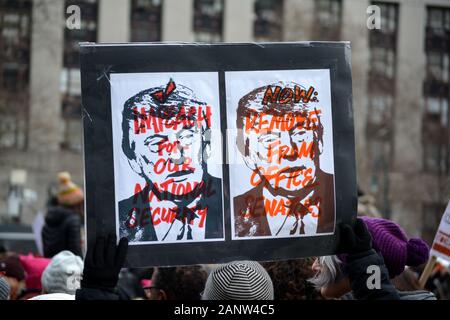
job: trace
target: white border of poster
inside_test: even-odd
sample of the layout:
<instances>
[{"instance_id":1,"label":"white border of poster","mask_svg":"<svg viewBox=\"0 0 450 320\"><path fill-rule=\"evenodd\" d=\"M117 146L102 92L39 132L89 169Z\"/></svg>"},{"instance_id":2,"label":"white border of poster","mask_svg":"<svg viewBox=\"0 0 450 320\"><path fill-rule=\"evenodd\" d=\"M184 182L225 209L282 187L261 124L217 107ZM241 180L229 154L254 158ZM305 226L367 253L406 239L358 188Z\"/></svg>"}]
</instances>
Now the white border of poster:
<instances>
[{"instance_id":1,"label":"white border of poster","mask_svg":"<svg viewBox=\"0 0 450 320\"><path fill-rule=\"evenodd\" d=\"M116 147L122 145L122 112L126 101L131 97L147 89L167 84L171 79L177 84L183 85L191 89L199 100L207 102L211 107L212 112L211 123L211 145L222 145L220 115L218 72L168 72L166 73L123 73L111 74L110 80L111 88L111 105L113 146L115 190L115 201L116 233L119 238L119 202L133 195L136 184L145 185L146 181L132 169L127 158L123 153L122 149ZM224 208L223 190L222 192L222 238L196 240L130 241L130 245L164 244L175 243L185 243L219 241L225 241ZM222 191L224 187L222 172L222 149L216 148L207 161L207 170L210 175L221 180Z\"/></svg>"}]
</instances>

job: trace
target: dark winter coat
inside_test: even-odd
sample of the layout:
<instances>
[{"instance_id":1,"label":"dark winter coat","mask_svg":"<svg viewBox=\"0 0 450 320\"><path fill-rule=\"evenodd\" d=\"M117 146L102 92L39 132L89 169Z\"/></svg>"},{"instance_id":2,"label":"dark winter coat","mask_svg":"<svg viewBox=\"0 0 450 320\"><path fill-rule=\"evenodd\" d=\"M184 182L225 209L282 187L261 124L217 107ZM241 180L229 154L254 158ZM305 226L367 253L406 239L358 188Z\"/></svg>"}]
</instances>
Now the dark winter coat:
<instances>
[{"instance_id":1,"label":"dark winter coat","mask_svg":"<svg viewBox=\"0 0 450 320\"><path fill-rule=\"evenodd\" d=\"M76 213L70 210L60 207L50 207L45 218L45 224L42 230L42 236L44 255L47 258L51 258L55 255L64 250L68 250L82 258L81 241L81 236L80 231L81 225L80 216Z\"/></svg>"}]
</instances>

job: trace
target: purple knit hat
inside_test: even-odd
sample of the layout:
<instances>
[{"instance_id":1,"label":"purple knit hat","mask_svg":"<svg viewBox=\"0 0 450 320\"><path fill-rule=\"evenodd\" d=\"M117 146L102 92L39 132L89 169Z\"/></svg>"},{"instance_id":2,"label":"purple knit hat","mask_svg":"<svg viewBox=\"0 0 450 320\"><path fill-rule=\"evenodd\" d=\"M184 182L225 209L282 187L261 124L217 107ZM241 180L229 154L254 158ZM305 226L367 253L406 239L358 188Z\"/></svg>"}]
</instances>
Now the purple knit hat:
<instances>
[{"instance_id":1,"label":"purple knit hat","mask_svg":"<svg viewBox=\"0 0 450 320\"><path fill-rule=\"evenodd\" d=\"M404 231L398 224L386 219L362 216L361 218L365 223L372 237L372 244L373 248L382 255L386 266L389 272L390 278L393 278L400 274L404 271L405 266L418 266L426 262L429 257L429 247L422 239L416 238L409 239ZM347 256L339 255L339 258L345 263Z\"/></svg>"}]
</instances>

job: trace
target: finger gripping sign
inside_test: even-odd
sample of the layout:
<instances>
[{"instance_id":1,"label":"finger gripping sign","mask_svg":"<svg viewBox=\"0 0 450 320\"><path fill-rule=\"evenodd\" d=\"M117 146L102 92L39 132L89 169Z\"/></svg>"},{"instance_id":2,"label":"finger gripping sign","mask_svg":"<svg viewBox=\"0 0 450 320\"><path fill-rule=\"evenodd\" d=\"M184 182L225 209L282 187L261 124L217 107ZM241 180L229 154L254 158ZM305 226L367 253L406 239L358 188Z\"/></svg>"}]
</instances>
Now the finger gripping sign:
<instances>
[{"instance_id":1,"label":"finger gripping sign","mask_svg":"<svg viewBox=\"0 0 450 320\"><path fill-rule=\"evenodd\" d=\"M221 263L242 259L264 261L333 254L337 246L336 224L351 221L356 215L356 183L350 60L350 44L345 42L297 42L270 44L126 44L117 45L81 43L81 69L84 133L85 180L86 196L86 223L88 243L101 233L115 232L119 238L126 237L129 241L127 264L134 267Z\"/></svg>"}]
</instances>

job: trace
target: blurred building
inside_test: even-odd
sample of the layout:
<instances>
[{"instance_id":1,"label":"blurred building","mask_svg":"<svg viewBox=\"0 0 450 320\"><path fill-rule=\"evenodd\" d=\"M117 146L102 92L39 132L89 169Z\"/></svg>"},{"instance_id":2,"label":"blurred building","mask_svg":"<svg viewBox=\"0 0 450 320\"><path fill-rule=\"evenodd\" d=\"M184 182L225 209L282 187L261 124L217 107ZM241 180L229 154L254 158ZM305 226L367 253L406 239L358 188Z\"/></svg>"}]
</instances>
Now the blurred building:
<instances>
[{"instance_id":1,"label":"blurred building","mask_svg":"<svg viewBox=\"0 0 450 320\"><path fill-rule=\"evenodd\" d=\"M83 112L80 96L80 80L77 43L81 41L108 42L186 41L219 42L329 40L344 40L352 42L353 94L359 188L375 196L380 211L401 223L410 233L431 239L450 194L449 102L450 98L450 0L391 0L379 1L357 0L89 0L0 0L0 215L5 214L9 172L17 167L28 171L27 185L39 193L40 205L44 205L48 185L62 169L71 171L79 184L83 179L81 118L89 116ZM367 28L368 8L377 4L381 14L381 29ZM70 30L65 24L73 12L71 5L78 5L81 13L81 29ZM31 222L33 212L23 212L25 222Z\"/></svg>"}]
</instances>

